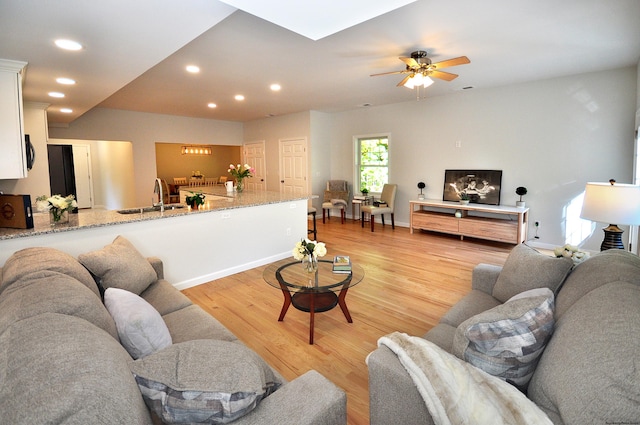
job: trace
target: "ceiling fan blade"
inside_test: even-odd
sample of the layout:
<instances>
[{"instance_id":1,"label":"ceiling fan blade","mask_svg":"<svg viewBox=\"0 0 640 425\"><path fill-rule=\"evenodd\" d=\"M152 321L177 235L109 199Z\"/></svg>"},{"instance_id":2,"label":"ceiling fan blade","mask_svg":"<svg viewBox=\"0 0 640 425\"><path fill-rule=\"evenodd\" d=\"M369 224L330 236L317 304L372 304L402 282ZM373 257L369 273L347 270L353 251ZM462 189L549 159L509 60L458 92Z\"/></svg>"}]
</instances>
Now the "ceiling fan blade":
<instances>
[{"instance_id":1,"label":"ceiling fan blade","mask_svg":"<svg viewBox=\"0 0 640 425\"><path fill-rule=\"evenodd\" d=\"M448 81L452 81L454 79L458 77L458 76L459 75L446 72L433 70L435 71L428 72L428 76L437 78Z\"/></svg>"},{"instance_id":2,"label":"ceiling fan blade","mask_svg":"<svg viewBox=\"0 0 640 425\"><path fill-rule=\"evenodd\" d=\"M372 74L369 76L380 76L384 75L399 74L400 74L408 72L405 70L401 70L403 71L395 71L382 73Z\"/></svg>"},{"instance_id":3,"label":"ceiling fan blade","mask_svg":"<svg viewBox=\"0 0 640 425\"><path fill-rule=\"evenodd\" d=\"M404 86L405 83L410 79L412 75L407 75L401 82L397 84L397 87L401 87Z\"/></svg>"},{"instance_id":4,"label":"ceiling fan blade","mask_svg":"<svg viewBox=\"0 0 640 425\"><path fill-rule=\"evenodd\" d=\"M438 69L455 66L470 63L470 61L466 56L462 56L460 57L451 59L431 64L431 67Z\"/></svg>"},{"instance_id":5,"label":"ceiling fan blade","mask_svg":"<svg viewBox=\"0 0 640 425\"><path fill-rule=\"evenodd\" d=\"M405 63L408 67L413 68L418 68L421 66L420 65L414 58L408 57L399 57L399 59Z\"/></svg>"}]
</instances>

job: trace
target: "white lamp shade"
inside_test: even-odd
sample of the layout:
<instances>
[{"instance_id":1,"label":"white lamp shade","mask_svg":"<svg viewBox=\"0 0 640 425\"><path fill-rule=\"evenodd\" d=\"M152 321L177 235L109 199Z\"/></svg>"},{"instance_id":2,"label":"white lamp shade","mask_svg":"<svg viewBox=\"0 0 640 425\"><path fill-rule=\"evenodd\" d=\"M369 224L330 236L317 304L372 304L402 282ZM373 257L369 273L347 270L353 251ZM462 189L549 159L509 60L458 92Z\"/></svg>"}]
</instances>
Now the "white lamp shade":
<instances>
[{"instance_id":1,"label":"white lamp shade","mask_svg":"<svg viewBox=\"0 0 640 425\"><path fill-rule=\"evenodd\" d=\"M581 218L603 223L627 225L640 225L640 186L627 184L593 183L587 183L585 193L581 215Z\"/></svg>"}]
</instances>

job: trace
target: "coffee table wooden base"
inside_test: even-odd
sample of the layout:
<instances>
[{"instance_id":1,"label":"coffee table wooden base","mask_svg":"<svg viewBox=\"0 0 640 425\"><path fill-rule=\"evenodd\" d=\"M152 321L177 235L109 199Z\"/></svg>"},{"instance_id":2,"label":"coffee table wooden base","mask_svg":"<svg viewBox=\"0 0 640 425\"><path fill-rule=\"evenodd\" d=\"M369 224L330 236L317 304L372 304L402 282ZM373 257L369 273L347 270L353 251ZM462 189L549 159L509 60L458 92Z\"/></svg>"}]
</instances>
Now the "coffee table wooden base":
<instances>
[{"instance_id":1,"label":"coffee table wooden base","mask_svg":"<svg viewBox=\"0 0 640 425\"><path fill-rule=\"evenodd\" d=\"M348 288L341 290L339 295L333 292L322 292L311 290L302 290L292 295L286 288L281 288L285 299L278 321L283 321L288 309L291 304L297 309L306 312L310 313L310 329L309 344L314 344L314 319L315 313L324 312L333 309L336 305L340 305L342 311L349 324L353 322L346 304L345 299Z\"/></svg>"}]
</instances>

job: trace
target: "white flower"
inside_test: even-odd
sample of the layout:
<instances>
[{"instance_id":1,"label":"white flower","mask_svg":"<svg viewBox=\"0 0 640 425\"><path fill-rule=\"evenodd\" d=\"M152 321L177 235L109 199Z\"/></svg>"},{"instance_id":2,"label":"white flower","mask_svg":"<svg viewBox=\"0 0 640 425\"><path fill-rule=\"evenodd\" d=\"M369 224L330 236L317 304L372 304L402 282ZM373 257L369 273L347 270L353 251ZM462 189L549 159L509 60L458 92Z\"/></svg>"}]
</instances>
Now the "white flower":
<instances>
[{"instance_id":1,"label":"white flower","mask_svg":"<svg viewBox=\"0 0 640 425\"><path fill-rule=\"evenodd\" d=\"M321 257L325 256L327 252L325 244L321 242L317 243L315 248L314 253L317 257Z\"/></svg>"}]
</instances>

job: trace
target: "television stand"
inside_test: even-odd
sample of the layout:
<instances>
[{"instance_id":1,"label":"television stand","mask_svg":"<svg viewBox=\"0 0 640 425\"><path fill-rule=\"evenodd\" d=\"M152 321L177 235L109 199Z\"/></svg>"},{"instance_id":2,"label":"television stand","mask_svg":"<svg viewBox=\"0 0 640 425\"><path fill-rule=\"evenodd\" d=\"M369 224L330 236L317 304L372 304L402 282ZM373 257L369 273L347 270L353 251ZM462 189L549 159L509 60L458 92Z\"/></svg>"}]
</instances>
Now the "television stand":
<instances>
[{"instance_id":1,"label":"television stand","mask_svg":"<svg viewBox=\"0 0 640 425\"><path fill-rule=\"evenodd\" d=\"M514 244L519 244L525 242L527 237L528 217L529 208L524 208L499 205L469 204L465 205L455 202L426 199L426 200L410 200L410 232L414 233L414 229L459 235L462 241L465 236ZM456 217L457 210L460 217Z\"/></svg>"}]
</instances>

